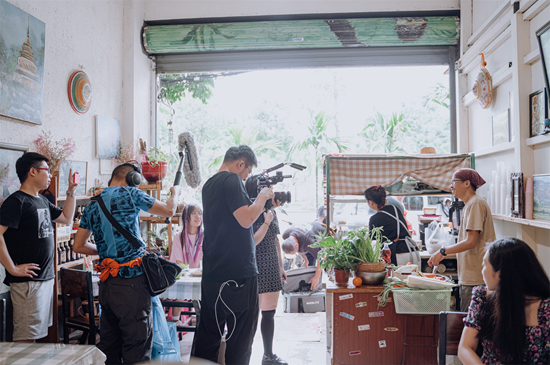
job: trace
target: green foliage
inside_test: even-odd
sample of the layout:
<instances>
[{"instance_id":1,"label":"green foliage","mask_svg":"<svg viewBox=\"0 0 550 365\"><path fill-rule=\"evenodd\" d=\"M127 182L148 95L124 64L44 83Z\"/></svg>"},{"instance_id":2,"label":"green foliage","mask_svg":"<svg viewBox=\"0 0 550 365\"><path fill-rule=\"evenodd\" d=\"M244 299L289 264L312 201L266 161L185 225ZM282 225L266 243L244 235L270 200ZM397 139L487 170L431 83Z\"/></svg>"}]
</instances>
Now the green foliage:
<instances>
[{"instance_id":1,"label":"green foliage","mask_svg":"<svg viewBox=\"0 0 550 365\"><path fill-rule=\"evenodd\" d=\"M438 83L434 88L433 86L433 91L429 94L424 97L424 101L423 106L426 107L430 103L434 103L447 109L451 108L450 107L450 96L449 89L440 83Z\"/></svg>"},{"instance_id":2,"label":"green foliage","mask_svg":"<svg viewBox=\"0 0 550 365\"><path fill-rule=\"evenodd\" d=\"M367 228L362 228L350 231L347 235L353 244L353 248L352 257L360 262L373 263L381 262L381 253L384 242L388 241L387 238L382 236L382 227L378 227L371 230Z\"/></svg>"},{"instance_id":3,"label":"green foliage","mask_svg":"<svg viewBox=\"0 0 550 365\"><path fill-rule=\"evenodd\" d=\"M329 237L320 238L316 243L311 245L311 247L320 247L321 249L318 254L318 259L320 266L324 269L332 268L342 270L353 269L358 263L357 259L353 258L354 250L352 242L347 237L341 238L337 240L333 237L327 236Z\"/></svg>"},{"instance_id":4,"label":"green foliage","mask_svg":"<svg viewBox=\"0 0 550 365\"><path fill-rule=\"evenodd\" d=\"M159 100L164 100L167 104L171 105L175 102L179 101L187 95L191 95L191 97L199 100L206 105L208 99L212 96L212 89L214 86L214 81L210 74L179 74L177 75L159 75L160 81Z\"/></svg>"},{"instance_id":5,"label":"green foliage","mask_svg":"<svg viewBox=\"0 0 550 365\"><path fill-rule=\"evenodd\" d=\"M169 162L172 158L171 156L165 153L158 147L153 147L148 150L147 160L150 164L151 166L155 166L160 162Z\"/></svg>"},{"instance_id":6,"label":"green foliage","mask_svg":"<svg viewBox=\"0 0 550 365\"><path fill-rule=\"evenodd\" d=\"M411 126L412 122L406 110L399 112L395 112L390 116L385 116L378 112L374 117L369 117L361 135L366 140L369 153L407 153L403 147L404 142L410 139L411 135Z\"/></svg>"}]
</instances>

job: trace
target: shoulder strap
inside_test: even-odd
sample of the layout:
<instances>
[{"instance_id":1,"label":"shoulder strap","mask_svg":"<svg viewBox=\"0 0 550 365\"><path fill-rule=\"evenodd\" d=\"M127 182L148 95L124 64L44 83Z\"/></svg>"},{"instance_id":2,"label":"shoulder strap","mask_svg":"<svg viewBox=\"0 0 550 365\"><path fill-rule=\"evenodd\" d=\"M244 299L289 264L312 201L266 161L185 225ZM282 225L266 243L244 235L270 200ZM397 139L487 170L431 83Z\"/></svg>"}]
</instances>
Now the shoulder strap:
<instances>
[{"instance_id":1,"label":"shoulder strap","mask_svg":"<svg viewBox=\"0 0 550 365\"><path fill-rule=\"evenodd\" d=\"M136 237L135 237L118 223L111 214L108 210L100 194L89 199L98 202L104 214L112 225L116 229L135 247L138 249L142 248L141 244L138 241Z\"/></svg>"},{"instance_id":2,"label":"shoulder strap","mask_svg":"<svg viewBox=\"0 0 550 365\"><path fill-rule=\"evenodd\" d=\"M400 229L400 225L403 225L408 233L408 227L400 220L397 212L397 208L393 205L391 206L394 208L395 216L394 216L389 213L385 211L381 210L379 211L390 216L391 217L395 218L398 223L397 227L398 233L398 237L399 239Z\"/></svg>"}]
</instances>

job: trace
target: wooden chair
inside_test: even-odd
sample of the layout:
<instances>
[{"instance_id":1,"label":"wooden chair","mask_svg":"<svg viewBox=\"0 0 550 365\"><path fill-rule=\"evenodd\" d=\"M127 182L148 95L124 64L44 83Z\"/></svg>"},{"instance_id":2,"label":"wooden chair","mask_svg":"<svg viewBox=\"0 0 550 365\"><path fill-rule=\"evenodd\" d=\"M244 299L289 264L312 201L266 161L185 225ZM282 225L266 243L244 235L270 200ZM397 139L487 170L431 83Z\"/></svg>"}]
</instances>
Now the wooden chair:
<instances>
[{"instance_id":1,"label":"wooden chair","mask_svg":"<svg viewBox=\"0 0 550 365\"><path fill-rule=\"evenodd\" d=\"M63 313L63 336L65 345L69 343L69 328L71 328L83 331L83 333L79 340L79 344L85 344L88 337L88 344L95 345L96 341L96 334L100 332L98 331L99 323L99 318L96 313L93 297L92 277L91 272L73 269L61 268L60 273L61 289ZM71 317L69 301L73 299L79 299L84 303L88 302L88 314L85 316L78 313Z\"/></svg>"},{"instance_id":2,"label":"wooden chair","mask_svg":"<svg viewBox=\"0 0 550 365\"><path fill-rule=\"evenodd\" d=\"M446 365L446 355L456 356L458 353L458 348L464 326L463 319L467 316L468 312L440 312L439 317L439 365ZM476 352L481 357L483 350L481 344L481 342L479 342Z\"/></svg>"},{"instance_id":3,"label":"wooden chair","mask_svg":"<svg viewBox=\"0 0 550 365\"><path fill-rule=\"evenodd\" d=\"M181 312L181 315L186 315L190 316L183 324L182 326L176 326L178 332L196 332L198 328L200 321L200 311L201 309L199 300L195 300L183 302L177 301L161 300L162 307L175 307L192 308L194 309L187 312ZM196 336L194 336L191 349L191 356L195 355L194 354ZM195 325L192 325L192 316L195 316Z\"/></svg>"}]
</instances>

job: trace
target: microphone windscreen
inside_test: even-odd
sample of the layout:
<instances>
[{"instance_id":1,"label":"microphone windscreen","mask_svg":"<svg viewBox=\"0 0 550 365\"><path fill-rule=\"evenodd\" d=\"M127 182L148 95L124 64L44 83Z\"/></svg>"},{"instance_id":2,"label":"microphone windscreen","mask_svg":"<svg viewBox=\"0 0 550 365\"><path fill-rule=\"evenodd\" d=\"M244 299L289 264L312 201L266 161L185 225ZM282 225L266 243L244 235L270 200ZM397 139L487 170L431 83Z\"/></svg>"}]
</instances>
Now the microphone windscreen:
<instances>
[{"instance_id":1,"label":"microphone windscreen","mask_svg":"<svg viewBox=\"0 0 550 365\"><path fill-rule=\"evenodd\" d=\"M182 133L178 137L178 143L180 152L185 150L186 157L184 158L183 171L186 183L192 188L198 187L202 181L200 169L200 164L199 160L198 151L195 144L194 137L193 133L187 131Z\"/></svg>"}]
</instances>

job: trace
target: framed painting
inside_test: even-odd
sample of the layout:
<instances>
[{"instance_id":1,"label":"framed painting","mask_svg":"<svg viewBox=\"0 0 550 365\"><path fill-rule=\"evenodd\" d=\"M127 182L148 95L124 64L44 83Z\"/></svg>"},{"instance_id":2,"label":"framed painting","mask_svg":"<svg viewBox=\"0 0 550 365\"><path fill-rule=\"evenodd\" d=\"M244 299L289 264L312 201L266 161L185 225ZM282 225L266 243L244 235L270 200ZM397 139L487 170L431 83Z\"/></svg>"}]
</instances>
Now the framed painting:
<instances>
[{"instance_id":1,"label":"framed painting","mask_svg":"<svg viewBox=\"0 0 550 365\"><path fill-rule=\"evenodd\" d=\"M34 124L42 124L43 89L44 71L45 36L45 23L4 0L0 0L0 115Z\"/></svg>"},{"instance_id":2,"label":"framed painting","mask_svg":"<svg viewBox=\"0 0 550 365\"><path fill-rule=\"evenodd\" d=\"M492 138L493 146L503 143L510 142L510 130L509 113L509 109L506 109L501 112L493 116L492 117Z\"/></svg>"},{"instance_id":3,"label":"framed painting","mask_svg":"<svg viewBox=\"0 0 550 365\"><path fill-rule=\"evenodd\" d=\"M510 177L511 179L511 216L518 218L525 218L525 208L524 210L525 202L525 195L523 179L523 173L519 172L520 173L512 173Z\"/></svg>"},{"instance_id":4,"label":"framed painting","mask_svg":"<svg viewBox=\"0 0 550 365\"><path fill-rule=\"evenodd\" d=\"M529 112L530 130L530 137L537 136L535 135L545 134L545 119L548 118L548 106L545 89L543 88L529 95L530 113Z\"/></svg>"},{"instance_id":5,"label":"framed painting","mask_svg":"<svg viewBox=\"0 0 550 365\"><path fill-rule=\"evenodd\" d=\"M534 194L533 203L533 217L536 219L541 219L550 221L550 174L543 174L539 175L533 175L533 190Z\"/></svg>"},{"instance_id":6,"label":"framed painting","mask_svg":"<svg viewBox=\"0 0 550 365\"><path fill-rule=\"evenodd\" d=\"M73 173L78 172L80 176L80 182L76 190L75 195L80 196L85 196L87 191L87 162L83 161L73 161L67 160L62 163L59 172L59 183L58 191L61 197L68 189L68 181L70 170L71 168Z\"/></svg>"},{"instance_id":7,"label":"framed painting","mask_svg":"<svg viewBox=\"0 0 550 365\"><path fill-rule=\"evenodd\" d=\"M0 206L7 197L20 188L20 184L19 179L16 173L15 164L18 158L22 156L28 149L28 147L17 145L4 143L0 143L0 195Z\"/></svg>"},{"instance_id":8,"label":"framed painting","mask_svg":"<svg viewBox=\"0 0 550 365\"><path fill-rule=\"evenodd\" d=\"M121 140L120 121L112 118L96 115L96 142L97 156L98 158L109 159L117 157L120 150Z\"/></svg>"},{"instance_id":9,"label":"framed painting","mask_svg":"<svg viewBox=\"0 0 550 365\"><path fill-rule=\"evenodd\" d=\"M550 21L547 23L536 32L540 55L543 72L544 82L545 80L546 89L550 91ZM546 94L546 96L550 102L550 95Z\"/></svg>"}]
</instances>

